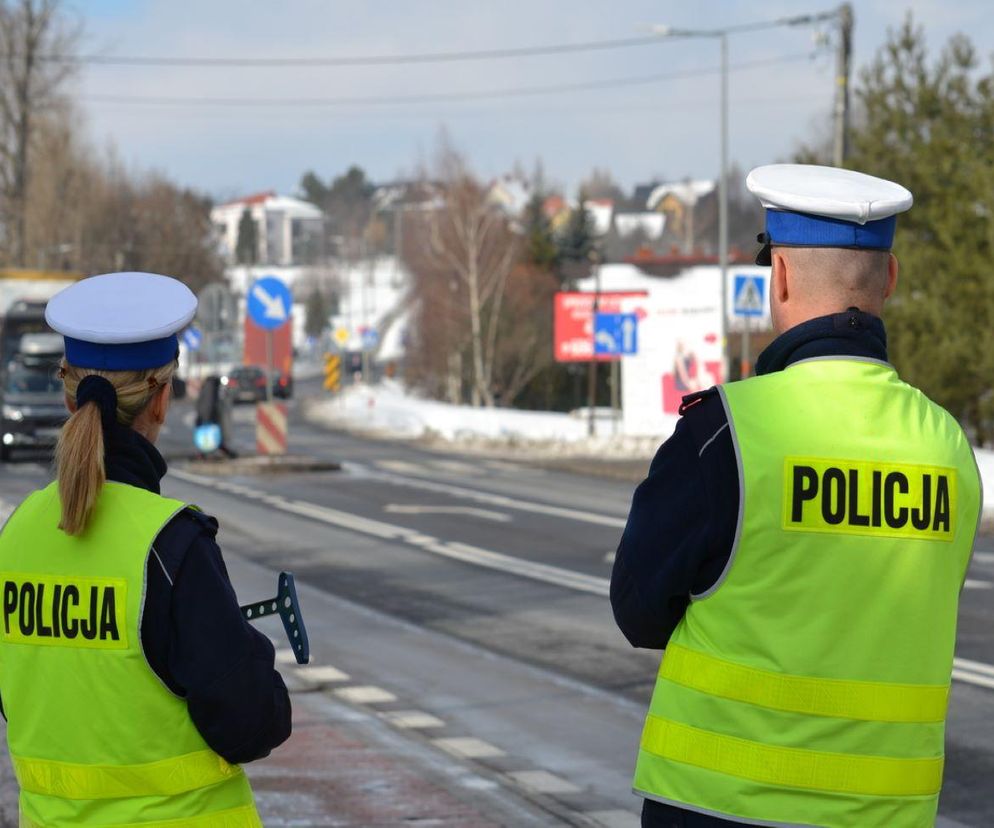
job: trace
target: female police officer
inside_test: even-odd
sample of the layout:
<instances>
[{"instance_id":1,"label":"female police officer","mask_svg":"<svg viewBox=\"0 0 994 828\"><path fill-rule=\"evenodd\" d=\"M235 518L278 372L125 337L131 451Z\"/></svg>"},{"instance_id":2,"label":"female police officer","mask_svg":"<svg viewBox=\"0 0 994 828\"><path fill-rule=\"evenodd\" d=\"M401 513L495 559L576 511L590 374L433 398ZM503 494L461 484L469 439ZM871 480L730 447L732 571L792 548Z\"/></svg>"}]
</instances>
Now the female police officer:
<instances>
[{"instance_id":1,"label":"female police officer","mask_svg":"<svg viewBox=\"0 0 994 828\"><path fill-rule=\"evenodd\" d=\"M290 704L285 686L275 669L272 644L243 621L214 537L218 524L187 505L158 495L166 465L153 445L165 420L178 349L176 334L196 313L196 297L179 281L153 274L115 273L82 280L51 299L46 316L50 325L65 336L66 354L62 372L70 415L57 447L58 481L28 497L9 520L0 538L0 694L8 721L8 746L21 789L21 825L261 826L247 779L237 763L263 757L290 735Z\"/></svg>"}]
</instances>

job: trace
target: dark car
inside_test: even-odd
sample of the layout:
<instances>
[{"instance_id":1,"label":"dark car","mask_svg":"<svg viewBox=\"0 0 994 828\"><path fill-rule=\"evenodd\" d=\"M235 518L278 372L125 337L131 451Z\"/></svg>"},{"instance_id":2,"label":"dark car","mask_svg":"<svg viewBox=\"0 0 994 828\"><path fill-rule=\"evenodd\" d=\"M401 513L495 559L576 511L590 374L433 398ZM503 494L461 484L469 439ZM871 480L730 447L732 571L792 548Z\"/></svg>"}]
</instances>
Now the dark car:
<instances>
[{"instance_id":1,"label":"dark car","mask_svg":"<svg viewBox=\"0 0 994 828\"><path fill-rule=\"evenodd\" d=\"M226 388L228 396L236 403L265 401L267 397L267 385L266 372L261 368L254 366L241 366L230 371L221 381L222 385Z\"/></svg>"},{"instance_id":2,"label":"dark car","mask_svg":"<svg viewBox=\"0 0 994 828\"><path fill-rule=\"evenodd\" d=\"M55 446L60 430L68 415L65 407L63 387L58 374L63 345L61 336L49 333L24 334L17 352L11 355L0 376L0 395L3 399L0 414L0 460L8 461L16 448L50 449Z\"/></svg>"},{"instance_id":3,"label":"dark car","mask_svg":"<svg viewBox=\"0 0 994 828\"><path fill-rule=\"evenodd\" d=\"M293 393L293 382L292 375L279 372L273 372L272 376L273 380L273 397L280 399L290 399Z\"/></svg>"}]
</instances>

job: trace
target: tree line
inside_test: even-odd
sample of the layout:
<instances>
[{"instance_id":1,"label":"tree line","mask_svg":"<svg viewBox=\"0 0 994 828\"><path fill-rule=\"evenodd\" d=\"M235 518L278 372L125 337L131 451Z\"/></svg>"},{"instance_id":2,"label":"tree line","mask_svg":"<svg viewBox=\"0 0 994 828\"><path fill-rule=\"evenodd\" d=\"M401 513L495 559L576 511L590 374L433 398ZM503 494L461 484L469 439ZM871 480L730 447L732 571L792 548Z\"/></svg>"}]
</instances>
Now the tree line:
<instances>
[{"instance_id":1,"label":"tree line","mask_svg":"<svg viewBox=\"0 0 994 828\"><path fill-rule=\"evenodd\" d=\"M165 273L182 279L195 289L223 277L223 268L209 218L210 199L159 174L130 170L111 151L99 152L92 146L80 125L85 121L73 100L69 89L78 68L70 61L47 61L44 56L73 54L81 33L59 0L0 1L0 264L7 267L74 271L87 274L116 270L144 270Z\"/></svg>"}]
</instances>

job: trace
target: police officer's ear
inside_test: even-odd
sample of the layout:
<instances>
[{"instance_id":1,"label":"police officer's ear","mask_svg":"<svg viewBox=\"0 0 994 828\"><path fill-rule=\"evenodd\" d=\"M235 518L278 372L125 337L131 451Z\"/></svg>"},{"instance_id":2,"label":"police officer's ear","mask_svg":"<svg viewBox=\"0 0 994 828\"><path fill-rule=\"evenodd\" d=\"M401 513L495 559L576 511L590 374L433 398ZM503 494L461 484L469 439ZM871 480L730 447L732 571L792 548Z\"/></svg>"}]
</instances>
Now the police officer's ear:
<instances>
[{"instance_id":1,"label":"police officer's ear","mask_svg":"<svg viewBox=\"0 0 994 828\"><path fill-rule=\"evenodd\" d=\"M154 422L159 425L164 424L169 407L171 388L171 384L167 383L156 390L148 404L147 409Z\"/></svg>"},{"instance_id":2,"label":"police officer's ear","mask_svg":"<svg viewBox=\"0 0 994 828\"><path fill-rule=\"evenodd\" d=\"M899 264L895 254L890 253L888 263L888 276L887 285L884 294L885 299L889 298L893 293L897 286L899 271Z\"/></svg>"},{"instance_id":3,"label":"police officer's ear","mask_svg":"<svg viewBox=\"0 0 994 828\"><path fill-rule=\"evenodd\" d=\"M772 302L782 304L788 300L790 291L789 281L792 274L790 274L786 257L774 248L771 253L770 297Z\"/></svg>"}]
</instances>

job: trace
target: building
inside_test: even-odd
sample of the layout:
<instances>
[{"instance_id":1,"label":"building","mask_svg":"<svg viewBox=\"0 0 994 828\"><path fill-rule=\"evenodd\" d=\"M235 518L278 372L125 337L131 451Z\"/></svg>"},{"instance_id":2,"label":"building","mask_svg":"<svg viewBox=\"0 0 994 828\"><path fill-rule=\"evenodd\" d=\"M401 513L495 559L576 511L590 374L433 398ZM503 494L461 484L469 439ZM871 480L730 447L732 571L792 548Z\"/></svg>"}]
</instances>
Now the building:
<instances>
[{"instance_id":1,"label":"building","mask_svg":"<svg viewBox=\"0 0 994 828\"><path fill-rule=\"evenodd\" d=\"M237 199L214 207L211 212L211 219L217 231L223 253L229 264L235 264L241 218L247 209L256 227L256 250L255 263L265 265L290 266L312 262L320 251L320 244L323 237L324 214L321 210L309 202L268 191Z\"/></svg>"}]
</instances>

